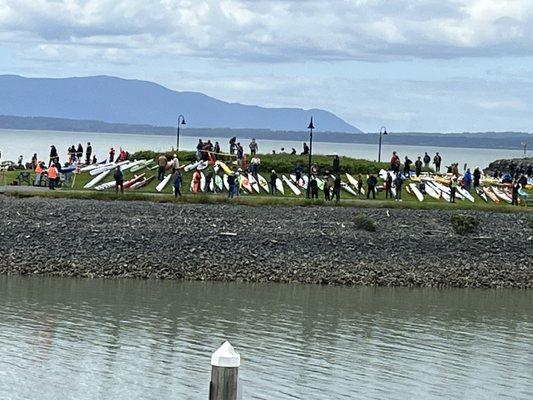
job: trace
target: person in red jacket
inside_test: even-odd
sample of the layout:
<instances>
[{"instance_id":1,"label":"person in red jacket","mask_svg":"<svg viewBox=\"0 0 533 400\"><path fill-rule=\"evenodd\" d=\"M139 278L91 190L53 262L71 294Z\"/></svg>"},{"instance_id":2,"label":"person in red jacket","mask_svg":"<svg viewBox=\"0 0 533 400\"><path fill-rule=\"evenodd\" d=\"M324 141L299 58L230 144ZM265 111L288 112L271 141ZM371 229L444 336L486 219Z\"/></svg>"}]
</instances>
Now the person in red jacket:
<instances>
[{"instance_id":1,"label":"person in red jacket","mask_svg":"<svg viewBox=\"0 0 533 400\"><path fill-rule=\"evenodd\" d=\"M194 174L193 175L193 193L197 193L200 191L201 175L200 171L196 170Z\"/></svg>"}]
</instances>

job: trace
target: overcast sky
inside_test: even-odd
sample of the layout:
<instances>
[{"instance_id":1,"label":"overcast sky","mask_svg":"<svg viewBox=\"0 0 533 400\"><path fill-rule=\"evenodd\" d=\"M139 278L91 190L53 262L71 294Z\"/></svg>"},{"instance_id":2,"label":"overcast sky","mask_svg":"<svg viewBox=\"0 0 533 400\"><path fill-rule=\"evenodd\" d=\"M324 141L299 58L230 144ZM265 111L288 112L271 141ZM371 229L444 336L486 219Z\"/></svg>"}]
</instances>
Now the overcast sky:
<instances>
[{"instance_id":1,"label":"overcast sky","mask_svg":"<svg viewBox=\"0 0 533 400\"><path fill-rule=\"evenodd\" d=\"M199 91L226 101L263 105L327 109L364 131L377 131L383 124L391 131L442 131L533 130L533 0L200 0L0 0L0 73L40 77L61 77L103 74L154 81L176 90Z\"/></svg>"}]
</instances>

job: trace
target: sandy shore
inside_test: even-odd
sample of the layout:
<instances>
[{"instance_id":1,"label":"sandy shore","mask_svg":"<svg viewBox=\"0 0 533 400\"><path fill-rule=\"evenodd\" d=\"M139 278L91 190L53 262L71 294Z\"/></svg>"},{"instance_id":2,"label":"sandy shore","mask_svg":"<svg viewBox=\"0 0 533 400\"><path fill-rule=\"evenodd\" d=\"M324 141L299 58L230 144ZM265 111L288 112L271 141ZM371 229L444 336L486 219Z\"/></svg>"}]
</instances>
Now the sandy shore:
<instances>
[{"instance_id":1,"label":"sandy shore","mask_svg":"<svg viewBox=\"0 0 533 400\"><path fill-rule=\"evenodd\" d=\"M157 204L146 202L106 202L102 201L32 198L24 199L0 197L0 273L112 278L116 277L209 280L295 282L330 284L447 287L504 287L533 288L533 231L527 223L528 216L520 213L507 214L480 212L470 212L481 221L478 231L467 236L458 235L452 231L449 211L367 209L322 207L257 207L222 205L180 204ZM378 224L376 233L357 229L353 221L358 212L369 216Z\"/></svg>"}]
</instances>

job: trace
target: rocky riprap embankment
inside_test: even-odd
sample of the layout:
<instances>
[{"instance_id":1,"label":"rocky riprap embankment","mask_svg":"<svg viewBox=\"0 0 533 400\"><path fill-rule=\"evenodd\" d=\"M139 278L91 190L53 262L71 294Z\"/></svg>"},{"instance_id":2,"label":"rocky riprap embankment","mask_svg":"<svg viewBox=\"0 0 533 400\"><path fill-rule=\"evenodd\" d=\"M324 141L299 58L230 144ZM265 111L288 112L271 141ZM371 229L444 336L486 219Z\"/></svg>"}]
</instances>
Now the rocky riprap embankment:
<instances>
[{"instance_id":1,"label":"rocky riprap embankment","mask_svg":"<svg viewBox=\"0 0 533 400\"><path fill-rule=\"evenodd\" d=\"M533 166L533 158L517 158L513 159L505 159L497 160L489 164L489 165L485 170L484 168L484 173L490 176L493 176L494 172L504 173L508 173L512 170L515 171L517 170L523 173L528 173Z\"/></svg>"},{"instance_id":2,"label":"rocky riprap embankment","mask_svg":"<svg viewBox=\"0 0 533 400\"><path fill-rule=\"evenodd\" d=\"M528 215L518 213L514 214L474 213L480 221L478 232L467 236L455 235L450 224L450 212L445 211L364 209L333 207L258 207L218 205L155 204L147 202L112 202L40 198L18 199L6 197L0 199L0 273L86 277L116 277L211 280L412 286L455 287L506 287L533 288L533 231L527 223ZM369 232L357 229L353 222L357 213L365 213L377 222L377 232Z\"/></svg>"}]
</instances>

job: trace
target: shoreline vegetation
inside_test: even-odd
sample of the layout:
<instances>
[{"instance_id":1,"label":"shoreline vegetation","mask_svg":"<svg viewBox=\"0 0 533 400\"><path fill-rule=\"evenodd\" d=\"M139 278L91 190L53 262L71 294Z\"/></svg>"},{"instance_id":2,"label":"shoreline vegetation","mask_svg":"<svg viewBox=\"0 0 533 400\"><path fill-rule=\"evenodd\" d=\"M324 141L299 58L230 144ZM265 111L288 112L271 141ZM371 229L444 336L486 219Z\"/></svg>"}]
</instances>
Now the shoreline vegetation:
<instances>
[{"instance_id":1,"label":"shoreline vegetation","mask_svg":"<svg viewBox=\"0 0 533 400\"><path fill-rule=\"evenodd\" d=\"M393 145L408 145L415 146L498 149L521 150L525 141L533 142L533 135L523 132L459 132L455 133L417 132L395 132L387 137L386 144ZM0 115L0 129L27 130L45 130L69 132L111 133L128 134L157 135L175 135L176 127L131 124L121 123L109 123L93 120L78 120L44 117L27 117ZM290 141L307 141L309 137L308 132L288 131L275 131L267 129L200 128L188 127L180 133L185 136L200 137L221 137L225 138L238 137L244 139L272 140L281 142ZM351 133L324 131L316 131L313 139L318 142L371 144L377 144L380 136L373 133Z\"/></svg>"}]
</instances>

